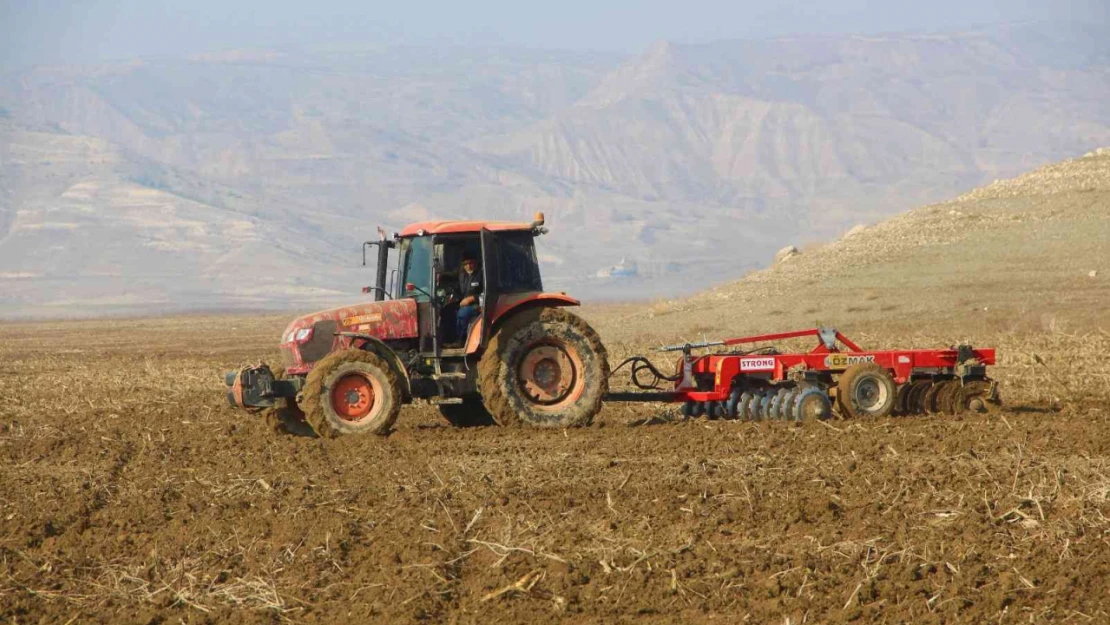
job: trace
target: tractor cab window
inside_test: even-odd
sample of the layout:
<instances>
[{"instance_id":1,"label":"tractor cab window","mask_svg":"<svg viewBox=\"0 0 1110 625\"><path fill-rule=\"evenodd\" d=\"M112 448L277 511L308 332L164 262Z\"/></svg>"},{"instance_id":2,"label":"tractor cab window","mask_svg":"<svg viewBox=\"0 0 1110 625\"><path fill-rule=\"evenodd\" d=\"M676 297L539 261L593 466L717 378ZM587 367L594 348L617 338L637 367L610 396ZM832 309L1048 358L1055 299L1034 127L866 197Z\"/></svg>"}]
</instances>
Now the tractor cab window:
<instances>
[{"instance_id":1,"label":"tractor cab window","mask_svg":"<svg viewBox=\"0 0 1110 625\"><path fill-rule=\"evenodd\" d=\"M467 234L465 235L449 235L436 237L435 254L437 289L437 296L441 297L444 302L450 303L457 302L459 298L460 273L464 259L469 258L481 263L481 248L479 236Z\"/></svg>"},{"instance_id":2,"label":"tractor cab window","mask_svg":"<svg viewBox=\"0 0 1110 625\"><path fill-rule=\"evenodd\" d=\"M543 291L540 271L537 260L534 242L534 235L528 232L511 232L499 234L497 243L498 251L499 289L503 293Z\"/></svg>"},{"instance_id":3,"label":"tractor cab window","mask_svg":"<svg viewBox=\"0 0 1110 625\"><path fill-rule=\"evenodd\" d=\"M479 238L475 235L451 235L438 237L435 247L436 258L439 264L439 271L438 276L441 283L452 283L457 282L459 272L464 258L471 258L481 262L481 250Z\"/></svg>"},{"instance_id":4,"label":"tractor cab window","mask_svg":"<svg viewBox=\"0 0 1110 625\"><path fill-rule=\"evenodd\" d=\"M430 236L405 238L401 242L400 256L402 260L402 278L400 288L400 297L412 296L419 302L429 301L428 293L433 293L432 276L432 240ZM412 284L421 290L405 291L405 284Z\"/></svg>"}]
</instances>

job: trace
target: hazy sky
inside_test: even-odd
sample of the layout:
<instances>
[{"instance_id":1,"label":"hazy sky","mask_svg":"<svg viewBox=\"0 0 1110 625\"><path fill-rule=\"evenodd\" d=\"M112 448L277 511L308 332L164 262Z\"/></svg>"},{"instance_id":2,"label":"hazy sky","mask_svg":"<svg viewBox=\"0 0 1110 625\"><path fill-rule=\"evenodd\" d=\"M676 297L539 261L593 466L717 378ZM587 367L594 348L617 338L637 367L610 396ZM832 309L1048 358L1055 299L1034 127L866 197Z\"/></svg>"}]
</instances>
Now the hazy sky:
<instances>
[{"instance_id":1,"label":"hazy sky","mask_svg":"<svg viewBox=\"0 0 1110 625\"><path fill-rule=\"evenodd\" d=\"M0 0L0 64L8 68L41 63L68 63L148 56L181 55L240 47L365 41L381 43L499 45L637 52L659 38L679 42L700 42L732 38L753 38L801 33L815 34L949 29L1002 21L1069 20L1106 24L1110 0L933 0L909 2L894 0L849 0L762 2L747 0L560 0L550 1L506 0L370 1L236 0Z\"/></svg>"}]
</instances>

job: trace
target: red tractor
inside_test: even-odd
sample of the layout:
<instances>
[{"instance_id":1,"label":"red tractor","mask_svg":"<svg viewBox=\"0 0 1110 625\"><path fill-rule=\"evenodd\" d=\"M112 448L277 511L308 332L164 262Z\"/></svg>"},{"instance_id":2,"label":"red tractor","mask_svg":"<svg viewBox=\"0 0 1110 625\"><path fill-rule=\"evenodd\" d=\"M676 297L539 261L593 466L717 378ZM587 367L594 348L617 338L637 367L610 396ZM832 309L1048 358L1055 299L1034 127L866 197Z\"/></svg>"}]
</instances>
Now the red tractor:
<instances>
[{"instance_id":1,"label":"red tractor","mask_svg":"<svg viewBox=\"0 0 1110 625\"><path fill-rule=\"evenodd\" d=\"M389 239L379 228L380 240L364 244L364 265L366 249L377 247L376 284L362 290L374 293L374 301L310 314L293 320L282 335L283 368L274 370L263 364L227 374L228 400L234 406L256 408L283 421L304 420L319 435L387 433L396 421L401 405L420 398L436 404L448 421L459 425L478 422L517 423L555 428L590 424L607 392L609 369L606 352L596 332L580 318L565 309L580 303L564 293L544 292L533 239L545 232L542 212L530 223L467 221L440 221L411 224ZM480 288L474 299L459 297L471 276L459 284L463 259L481 260L473 285ZM476 319L469 325L455 320L461 303L477 304Z\"/></svg>"}]
</instances>

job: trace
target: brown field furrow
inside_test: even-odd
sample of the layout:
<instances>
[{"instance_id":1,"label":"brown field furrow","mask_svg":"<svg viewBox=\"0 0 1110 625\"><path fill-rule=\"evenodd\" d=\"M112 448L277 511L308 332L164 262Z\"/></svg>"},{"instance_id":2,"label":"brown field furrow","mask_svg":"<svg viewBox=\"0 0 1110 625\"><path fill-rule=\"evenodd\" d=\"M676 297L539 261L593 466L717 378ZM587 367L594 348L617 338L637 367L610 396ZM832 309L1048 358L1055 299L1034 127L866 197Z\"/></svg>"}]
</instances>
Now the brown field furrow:
<instances>
[{"instance_id":1,"label":"brown field furrow","mask_svg":"<svg viewBox=\"0 0 1110 625\"><path fill-rule=\"evenodd\" d=\"M4 325L0 334L0 621L16 623L472 622L748 621L753 622L1099 622L1110 618L1104 580L1110 572L1110 424L1107 368L1100 362L1110 343L1104 333L1000 332L979 338L1004 350L996 374L1006 385L1007 409L994 415L907 418L805 425L678 420L672 407L609 406L591 428L562 431L449 427L428 407L406 407L392 436L322 440L272 433L257 417L225 407L219 373L272 352L282 318L191 318ZM668 337L621 341L621 309L588 310L616 360ZM868 344L906 344L886 331L866 336ZM907 334L914 343L937 344L940 338Z\"/></svg>"}]
</instances>

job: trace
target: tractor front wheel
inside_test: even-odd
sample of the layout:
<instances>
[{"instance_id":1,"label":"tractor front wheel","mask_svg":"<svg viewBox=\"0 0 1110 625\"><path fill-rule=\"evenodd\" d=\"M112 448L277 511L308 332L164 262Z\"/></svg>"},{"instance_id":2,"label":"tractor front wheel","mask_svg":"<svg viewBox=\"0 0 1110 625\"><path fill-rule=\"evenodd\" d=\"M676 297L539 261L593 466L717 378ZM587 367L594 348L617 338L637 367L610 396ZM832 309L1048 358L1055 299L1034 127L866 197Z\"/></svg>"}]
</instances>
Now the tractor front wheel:
<instances>
[{"instance_id":1,"label":"tractor front wheel","mask_svg":"<svg viewBox=\"0 0 1110 625\"><path fill-rule=\"evenodd\" d=\"M383 435L389 432L398 417L402 400L402 391L398 377L385 360L372 353L356 349L347 349L329 355L317 363L307 377L300 403L309 424L321 436L371 433Z\"/></svg>"},{"instance_id":2,"label":"tractor front wheel","mask_svg":"<svg viewBox=\"0 0 1110 625\"><path fill-rule=\"evenodd\" d=\"M565 427L589 425L599 410L608 386L609 368L606 351L595 331L582 319L560 308L542 308L521 311L506 321L491 338L479 363L479 389L488 412L501 425L520 422L539 427Z\"/></svg>"}]
</instances>

